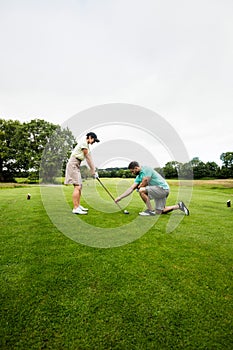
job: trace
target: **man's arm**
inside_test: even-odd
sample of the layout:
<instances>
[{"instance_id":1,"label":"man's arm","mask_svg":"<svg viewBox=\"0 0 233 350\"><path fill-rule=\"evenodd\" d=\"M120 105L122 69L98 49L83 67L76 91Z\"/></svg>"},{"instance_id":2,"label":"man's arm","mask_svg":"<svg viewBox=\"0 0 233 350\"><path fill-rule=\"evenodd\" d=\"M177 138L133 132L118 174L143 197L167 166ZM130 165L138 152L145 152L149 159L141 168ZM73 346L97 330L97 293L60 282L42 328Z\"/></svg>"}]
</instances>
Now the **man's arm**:
<instances>
[{"instance_id":1,"label":"man's arm","mask_svg":"<svg viewBox=\"0 0 233 350\"><path fill-rule=\"evenodd\" d=\"M130 187L125 191L125 192L115 199L115 201L116 203L123 199L124 198L130 195L138 186L138 185L139 184L135 183Z\"/></svg>"},{"instance_id":2,"label":"man's arm","mask_svg":"<svg viewBox=\"0 0 233 350\"><path fill-rule=\"evenodd\" d=\"M144 187L148 186L149 182L151 178L152 177L147 176L143 178L142 181L138 186L138 188Z\"/></svg>"}]
</instances>

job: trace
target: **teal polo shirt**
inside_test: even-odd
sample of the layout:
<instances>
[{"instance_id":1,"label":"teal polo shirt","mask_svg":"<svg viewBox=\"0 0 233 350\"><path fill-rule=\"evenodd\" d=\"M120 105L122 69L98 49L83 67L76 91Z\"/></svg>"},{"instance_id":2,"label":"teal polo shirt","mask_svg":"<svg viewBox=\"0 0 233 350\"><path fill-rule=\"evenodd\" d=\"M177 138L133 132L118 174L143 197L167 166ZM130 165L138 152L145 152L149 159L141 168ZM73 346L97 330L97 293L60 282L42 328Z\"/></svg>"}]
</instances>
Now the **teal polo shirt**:
<instances>
[{"instance_id":1,"label":"teal polo shirt","mask_svg":"<svg viewBox=\"0 0 233 350\"><path fill-rule=\"evenodd\" d=\"M168 184L162 176L156 171L152 168L147 166L142 166L141 169L140 173L136 176L135 181L135 183L139 184L141 183L143 178L146 177L150 177L149 186L157 186L161 187L166 190L169 190L169 186Z\"/></svg>"}]
</instances>

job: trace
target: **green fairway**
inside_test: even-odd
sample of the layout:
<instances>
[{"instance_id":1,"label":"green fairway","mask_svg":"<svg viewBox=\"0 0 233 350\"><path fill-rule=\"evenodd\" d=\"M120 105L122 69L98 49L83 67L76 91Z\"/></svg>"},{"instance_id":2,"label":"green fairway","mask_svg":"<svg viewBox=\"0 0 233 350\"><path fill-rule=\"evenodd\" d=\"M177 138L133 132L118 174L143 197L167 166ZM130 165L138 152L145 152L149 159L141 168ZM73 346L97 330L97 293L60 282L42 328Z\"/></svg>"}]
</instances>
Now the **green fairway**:
<instances>
[{"instance_id":1,"label":"green fairway","mask_svg":"<svg viewBox=\"0 0 233 350\"><path fill-rule=\"evenodd\" d=\"M172 214L180 223L171 233L166 233L171 214L146 218L138 224L138 212L142 210L143 206L138 194L134 193L132 200L120 203L129 210L130 215L122 214L101 186L93 186L94 180L84 182L82 204L89 207L89 214L81 217L71 214L72 202L72 186L43 187L44 201L38 186L10 188L6 186L0 189L1 243L1 281L0 286L1 298L0 349L51 349L55 350L110 349L128 350L161 349L233 349L233 207L228 208L226 203L230 198L233 203L233 181L221 182L195 182L190 205L190 216L184 216L180 210ZM52 203L54 218L69 227L74 236L59 231L48 215L48 203ZM103 247L110 234L108 245L115 244L113 228L130 227L121 233L118 246L107 248L96 248L100 243ZM167 205L176 203L179 189L178 182L171 181L171 193ZM116 196L118 179L103 179L104 184ZM58 198L54 194L62 188L65 203L64 212ZM148 228L144 234L138 234L137 229L141 224ZM91 232L77 232L88 224ZM127 187L133 180L124 182L121 187ZM26 199L29 191L32 199Z\"/></svg>"}]
</instances>

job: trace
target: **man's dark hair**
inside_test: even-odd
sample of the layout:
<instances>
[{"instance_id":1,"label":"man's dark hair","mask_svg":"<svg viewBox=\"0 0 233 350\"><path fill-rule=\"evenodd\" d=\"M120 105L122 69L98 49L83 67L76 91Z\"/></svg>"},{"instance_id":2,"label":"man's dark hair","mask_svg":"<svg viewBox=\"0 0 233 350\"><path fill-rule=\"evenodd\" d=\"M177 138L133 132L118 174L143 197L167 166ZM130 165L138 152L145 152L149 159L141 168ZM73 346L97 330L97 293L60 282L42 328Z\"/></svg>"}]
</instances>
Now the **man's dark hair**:
<instances>
[{"instance_id":1,"label":"man's dark hair","mask_svg":"<svg viewBox=\"0 0 233 350\"><path fill-rule=\"evenodd\" d=\"M134 169L135 167L139 167L139 163L137 161L133 161L128 165L128 169Z\"/></svg>"}]
</instances>

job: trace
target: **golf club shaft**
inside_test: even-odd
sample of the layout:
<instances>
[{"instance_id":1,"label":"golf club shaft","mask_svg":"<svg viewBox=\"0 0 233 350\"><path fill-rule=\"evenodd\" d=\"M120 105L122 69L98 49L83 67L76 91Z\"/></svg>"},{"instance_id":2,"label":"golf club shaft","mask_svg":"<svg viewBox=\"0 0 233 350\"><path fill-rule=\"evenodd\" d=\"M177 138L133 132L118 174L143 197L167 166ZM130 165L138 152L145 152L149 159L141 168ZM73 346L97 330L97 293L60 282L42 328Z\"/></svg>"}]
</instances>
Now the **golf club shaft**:
<instances>
[{"instance_id":1,"label":"golf club shaft","mask_svg":"<svg viewBox=\"0 0 233 350\"><path fill-rule=\"evenodd\" d=\"M101 185L112 199L113 199L114 203L118 206L120 210L123 210L119 204L120 203L115 202L115 200L113 196L102 182L97 176L97 179Z\"/></svg>"}]
</instances>

